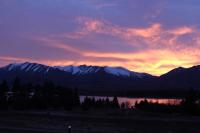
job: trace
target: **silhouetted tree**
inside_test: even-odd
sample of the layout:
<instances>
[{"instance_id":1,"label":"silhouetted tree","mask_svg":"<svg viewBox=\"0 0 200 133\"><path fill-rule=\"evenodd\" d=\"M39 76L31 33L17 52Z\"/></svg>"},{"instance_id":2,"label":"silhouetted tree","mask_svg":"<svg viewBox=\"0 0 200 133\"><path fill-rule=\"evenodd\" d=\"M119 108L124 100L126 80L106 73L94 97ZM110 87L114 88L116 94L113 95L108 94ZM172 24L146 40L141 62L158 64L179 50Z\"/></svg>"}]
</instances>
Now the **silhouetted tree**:
<instances>
[{"instance_id":1,"label":"silhouetted tree","mask_svg":"<svg viewBox=\"0 0 200 133\"><path fill-rule=\"evenodd\" d=\"M109 98L107 97L105 101L105 106L106 108L110 108L111 105L110 102Z\"/></svg>"},{"instance_id":2,"label":"silhouetted tree","mask_svg":"<svg viewBox=\"0 0 200 133\"><path fill-rule=\"evenodd\" d=\"M0 86L0 92L1 92L3 93L1 93L0 94L1 96L1 94L9 91L9 88L6 80L3 80L3 81Z\"/></svg>"},{"instance_id":3,"label":"silhouetted tree","mask_svg":"<svg viewBox=\"0 0 200 133\"><path fill-rule=\"evenodd\" d=\"M120 108L122 109L125 109L125 103L123 101Z\"/></svg>"},{"instance_id":4,"label":"silhouetted tree","mask_svg":"<svg viewBox=\"0 0 200 133\"><path fill-rule=\"evenodd\" d=\"M6 80L4 80L0 85L0 108L6 108L7 100L7 93L9 90L9 88Z\"/></svg>"},{"instance_id":5,"label":"silhouetted tree","mask_svg":"<svg viewBox=\"0 0 200 133\"><path fill-rule=\"evenodd\" d=\"M119 108L120 106L119 105L118 98L116 97L114 97L112 103L113 108Z\"/></svg>"},{"instance_id":6,"label":"silhouetted tree","mask_svg":"<svg viewBox=\"0 0 200 133\"><path fill-rule=\"evenodd\" d=\"M20 91L21 85L20 80L17 76L14 80L12 88L12 92L16 93L16 92Z\"/></svg>"},{"instance_id":7,"label":"silhouetted tree","mask_svg":"<svg viewBox=\"0 0 200 133\"><path fill-rule=\"evenodd\" d=\"M9 90L8 86L6 81L3 81L0 85L0 108L4 108L15 109L63 109L70 110L74 107L80 106L80 100L79 96L78 91L77 89L73 90L66 87L56 86L53 82L49 81L45 81L43 85L38 85L34 86L31 84L22 84L21 85L20 80L17 76L13 81L12 87L11 89L12 93L8 93L10 98L7 101L7 97L6 94ZM91 106L92 104L91 100L89 100L88 105ZM9 106L4 106L7 105Z\"/></svg>"},{"instance_id":8,"label":"silhouetted tree","mask_svg":"<svg viewBox=\"0 0 200 133\"><path fill-rule=\"evenodd\" d=\"M84 100L82 104L82 109L85 110L89 110L91 107L91 99L90 98L86 96L84 99Z\"/></svg>"},{"instance_id":9,"label":"silhouetted tree","mask_svg":"<svg viewBox=\"0 0 200 133\"><path fill-rule=\"evenodd\" d=\"M188 113L197 113L199 109L197 102L199 98L198 97L198 92L191 88L188 92L186 97L185 98L181 103L181 104L183 108L183 110L184 110Z\"/></svg>"},{"instance_id":10,"label":"silhouetted tree","mask_svg":"<svg viewBox=\"0 0 200 133\"><path fill-rule=\"evenodd\" d=\"M13 95L10 101L11 104L12 102L11 107L15 109L19 109L21 107L20 104L22 101L23 103L21 95L22 92L20 91L22 91L21 88L22 90L20 80L17 76L14 80L12 87L12 95Z\"/></svg>"},{"instance_id":11,"label":"silhouetted tree","mask_svg":"<svg viewBox=\"0 0 200 133\"><path fill-rule=\"evenodd\" d=\"M80 104L80 98L78 93L78 89L76 88L75 88L73 96L74 104L74 106L79 106Z\"/></svg>"}]
</instances>

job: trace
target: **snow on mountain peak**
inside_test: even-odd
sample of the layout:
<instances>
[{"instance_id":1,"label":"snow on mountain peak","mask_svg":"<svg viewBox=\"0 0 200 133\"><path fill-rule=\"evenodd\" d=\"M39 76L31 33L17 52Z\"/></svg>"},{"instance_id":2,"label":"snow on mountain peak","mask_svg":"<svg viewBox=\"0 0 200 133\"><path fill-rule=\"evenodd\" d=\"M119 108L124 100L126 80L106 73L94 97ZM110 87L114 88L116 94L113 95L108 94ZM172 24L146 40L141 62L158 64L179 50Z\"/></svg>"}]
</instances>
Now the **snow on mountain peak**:
<instances>
[{"instance_id":1,"label":"snow on mountain peak","mask_svg":"<svg viewBox=\"0 0 200 133\"><path fill-rule=\"evenodd\" d=\"M104 70L108 73L119 76L131 76L131 72L128 70L124 68L118 67L105 67Z\"/></svg>"},{"instance_id":2,"label":"snow on mountain peak","mask_svg":"<svg viewBox=\"0 0 200 133\"><path fill-rule=\"evenodd\" d=\"M114 75L115 76L132 77L142 78L146 76L147 76L147 74L134 72L129 70L122 67L115 67L103 66L105 67L97 66L89 66L85 65L75 66L70 65L68 66L56 66L52 67L39 64L35 63L32 63L27 62L23 63L14 63L9 65L5 67L3 67L9 71L15 70L19 70L27 72L29 71L36 72L42 72L46 73L50 71L48 70L55 69L56 69L70 73L73 75L79 75L90 74L94 74L100 72L104 72L108 74Z\"/></svg>"},{"instance_id":3,"label":"snow on mountain peak","mask_svg":"<svg viewBox=\"0 0 200 133\"><path fill-rule=\"evenodd\" d=\"M17 69L20 70L28 72L27 71L39 72L43 70L48 71L49 69L48 68L50 67L42 65L36 63L32 63L27 62L23 63L14 63L9 65L3 68L7 68L9 72L10 71Z\"/></svg>"},{"instance_id":4,"label":"snow on mountain peak","mask_svg":"<svg viewBox=\"0 0 200 133\"><path fill-rule=\"evenodd\" d=\"M82 66L75 66L69 65L71 66L57 66L53 68L57 68L64 71L72 73L73 75L78 74L85 74L94 73L99 72L97 71L101 68L100 67L92 66L80 65Z\"/></svg>"},{"instance_id":5,"label":"snow on mountain peak","mask_svg":"<svg viewBox=\"0 0 200 133\"><path fill-rule=\"evenodd\" d=\"M53 68L58 68L58 69L74 74L72 75L81 74L91 74L96 73L102 70L107 73L110 74L117 76L119 76L130 77L130 76L142 78L142 77L146 75L142 73L139 73L130 71L127 69L120 67L110 67L106 66L102 67L98 66L87 66L85 65L75 66L69 65L71 66L57 66Z\"/></svg>"}]
</instances>

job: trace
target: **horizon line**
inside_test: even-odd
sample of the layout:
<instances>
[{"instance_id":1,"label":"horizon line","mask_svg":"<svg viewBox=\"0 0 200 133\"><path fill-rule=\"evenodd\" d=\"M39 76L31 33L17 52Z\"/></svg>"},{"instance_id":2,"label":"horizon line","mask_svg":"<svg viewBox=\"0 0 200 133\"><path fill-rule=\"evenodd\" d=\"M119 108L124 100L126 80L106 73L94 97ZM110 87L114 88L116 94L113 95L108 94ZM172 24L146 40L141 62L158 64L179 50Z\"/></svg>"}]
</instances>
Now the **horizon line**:
<instances>
[{"instance_id":1,"label":"horizon line","mask_svg":"<svg viewBox=\"0 0 200 133\"><path fill-rule=\"evenodd\" d=\"M12 64L25 64L23 63L37 64L51 67L55 67L60 66L60 67L71 66L77 66L75 67L81 66L85 66L100 67L110 67L115 68L119 67L120 69L120 67L129 71L138 73L142 73L149 74L153 76L159 77L175 69L181 68L186 69L191 68L196 66L200 66L199 65L195 65L190 67L181 67L183 66L176 67L172 69L171 69L168 71L159 75L153 74L146 72L135 71L127 68L126 67L118 66L114 66L106 65L108 66L102 65L90 65L86 64L76 65L71 64L69 65L52 65L43 63L35 62L25 61L23 62L15 62L11 63L13 62L6 64L8 65L4 65L0 66L0 68L2 68Z\"/></svg>"}]
</instances>

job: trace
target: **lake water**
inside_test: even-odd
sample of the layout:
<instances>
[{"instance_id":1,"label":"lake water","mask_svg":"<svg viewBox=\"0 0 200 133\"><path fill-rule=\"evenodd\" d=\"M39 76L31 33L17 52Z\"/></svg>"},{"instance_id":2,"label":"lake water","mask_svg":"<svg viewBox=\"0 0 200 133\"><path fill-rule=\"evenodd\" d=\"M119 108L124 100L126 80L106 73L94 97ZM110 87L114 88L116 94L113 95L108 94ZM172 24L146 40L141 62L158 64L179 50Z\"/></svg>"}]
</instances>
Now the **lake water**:
<instances>
[{"instance_id":1,"label":"lake water","mask_svg":"<svg viewBox=\"0 0 200 133\"><path fill-rule=\"evenodd\" d=\"M176 105L180 104L181 100L181 99L165 98L146 98L149 103L150 102L154 103L167 104ZM145 98L136 98L122 97L118 97L119 104L125 103L127 102L131 105L129 106L134 106L136 102L139 102L145 99ZM107 97L99 96L87 96L88 97L93 98L93 97L96 99L94 100L102 99L106 99ZM86 96L84 96L80 96L80 101L83 102ZM113 100L113 97L108 97L109 99L110 101Z\"/></svg>"}]
</instances>

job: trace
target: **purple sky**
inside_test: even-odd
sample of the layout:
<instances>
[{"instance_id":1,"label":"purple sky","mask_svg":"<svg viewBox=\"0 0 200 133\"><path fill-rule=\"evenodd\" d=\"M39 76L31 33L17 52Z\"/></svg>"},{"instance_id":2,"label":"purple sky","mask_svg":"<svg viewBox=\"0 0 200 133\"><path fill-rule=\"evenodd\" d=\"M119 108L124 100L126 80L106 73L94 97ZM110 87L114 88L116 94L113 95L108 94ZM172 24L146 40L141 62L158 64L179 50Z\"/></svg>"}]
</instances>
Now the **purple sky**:
<instances>
[{"instance_id":1,"label":"purple sky","mask_svg":"<svg viewBox=\"0 0 200 133\"><path fill-rule=\"evenodd\" d=\"M188 67L200 64L200 54L199 50L200 46L200 1L198 0L119 0L0 0L0 66L15 62L22 62L27 61L40 63L50 65L79 65L83 64L104 66L104 65L125 67L131 70L141 72L147 72L152 74L159 75L179 66Z\"/></svg>"}]
</instances>

